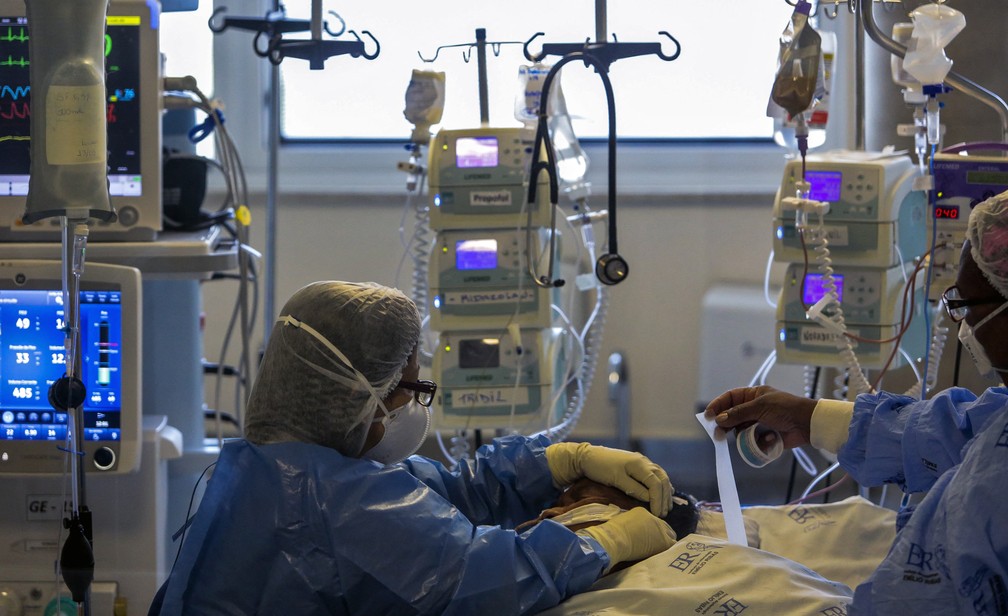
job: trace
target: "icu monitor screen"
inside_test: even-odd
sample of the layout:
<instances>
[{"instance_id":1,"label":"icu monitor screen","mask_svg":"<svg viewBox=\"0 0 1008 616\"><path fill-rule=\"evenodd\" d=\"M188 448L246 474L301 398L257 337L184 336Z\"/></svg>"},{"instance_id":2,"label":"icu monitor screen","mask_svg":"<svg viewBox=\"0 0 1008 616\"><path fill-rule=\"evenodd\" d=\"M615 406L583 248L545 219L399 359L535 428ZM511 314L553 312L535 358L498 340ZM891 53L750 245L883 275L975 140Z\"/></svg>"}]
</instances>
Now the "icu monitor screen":
<instances>
[{"instance_id":1,"label":"icu monitor screen","mask_svg":"<svg viewBox=\"0 0 1008 616\"><path fill-rule=\"evenodd\" d=\"M834 202L840 199L843 176L841 171L818 171L808 170L806 173L806 178L810 185L809 198L818 201L823 201Z\"/></svg>"},{"instance_id":2,"label":"icu monitor screen","mask_svg":"<svg viewBox=\"0 0 1008 616\"><path fill-rule=\"evenodd\" d=\"M456 164L457 168L486 168L499 166L499 147L497 137L460 137L455 141Z\"/></svg>"},{"instance_id":3,"label":"icu monitor screen","mask_svg":"<svg viewBox=\"0 0 1008 616\"><path fill-rule=\"evenodd\" d=\"M149 94L140 91L140 34L141 18L137 16L116 16L110 14L107 18L105 42L106 94L109 193L113 196L138 197L142 195L141 160L141 96ZM29 76L29 33L26 17L0 16L0 196L27 196L30 167L30 117L32 105Z\"/></svg>"},{"instance_id":4,"label":"icu monitor screen","mask_svg":"<svg viewBox=\"0 0 1008 616\"><path fill-rule=\"evenodd\" d=\"M825 283L825 277L821 274L806 274L803 290L803 303L807 306L813 305L819 301L824 297L828 290ZM837 301L842 303L843 287L843 280L844 276L841 274L833 274L836 289Z\"/></svg>"},{"instance_id":5,"label":"icu monitor screen","mask_svg":"<svg viewBox=\"0 0 1008 616\"><path fill-rule=\"evenodd\" d=\"M54 410L48 399L49 386L66 373L65 318L62 290L22 290L0 289L0 434L0 441L63 441L67 438L68 422L67 412ZM86 290L80 292L81 379L87 389L83 407L83 437L86 442L119 441L123 438L121 423L123 390L122 373L122 293L117 290Z\"/></svg>"},{"instance_id":6,"label":"icu monitor screen","mask_svg":"<svg viewBox=\"0 0 1008 616\"><path fill-rule=\"evenodd\" d=\"M498 247L497 240L491 239L481 239L477 240L464 240L456 242L456 268L461 271L470 270L479 270L496 269L498 265Z\"/></svg>"}]
</instances>

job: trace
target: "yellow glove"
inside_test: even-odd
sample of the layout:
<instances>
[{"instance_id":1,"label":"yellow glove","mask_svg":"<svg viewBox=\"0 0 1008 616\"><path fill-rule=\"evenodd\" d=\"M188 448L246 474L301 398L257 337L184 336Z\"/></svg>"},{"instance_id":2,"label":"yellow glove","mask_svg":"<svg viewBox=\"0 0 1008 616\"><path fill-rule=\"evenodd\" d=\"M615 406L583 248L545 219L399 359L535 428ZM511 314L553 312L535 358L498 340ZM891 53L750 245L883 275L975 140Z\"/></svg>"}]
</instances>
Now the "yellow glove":
<instances>
[{"instance_id":1,"label":"yellow glove","mask_svg":"<svg viewBox=\"0 0 1008 616\"><path fill-rule=\"evenodd\" d=\"M670 510L673 491L669 478L663 469L641 454L582 443L565 443L549 445L544 451L554 483L560 486L568 486L581 477L586 477L595 481L621 490L633 498L648 503L652 514L663 518Z\"/></svg>"},{"instance_id":2,"label":"yellow glove","mask_svg":"<svg viewBox=\"0 0 1008 616\"><path fill-rule=\"evenodd\" d=\"M577 531L577 534L593 537L600 544L610 557L610 569L617 563L644 559L668 549L678 540L675 533L667 523L651 514L642 507L635 507L627 511L621 512L602 524Z\"/></svg>"}]
</instances>

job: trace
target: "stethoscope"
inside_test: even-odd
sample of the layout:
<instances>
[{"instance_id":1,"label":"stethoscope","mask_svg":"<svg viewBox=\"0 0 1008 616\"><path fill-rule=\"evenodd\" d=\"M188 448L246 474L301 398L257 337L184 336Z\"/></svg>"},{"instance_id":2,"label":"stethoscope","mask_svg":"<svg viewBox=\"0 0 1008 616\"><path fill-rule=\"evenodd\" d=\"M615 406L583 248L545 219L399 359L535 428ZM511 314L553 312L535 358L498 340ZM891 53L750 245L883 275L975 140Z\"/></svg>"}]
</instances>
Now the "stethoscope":
<instances>
[{"instance_id":1,"label":"stethoscope","mask_svg":"<svg viewBox=\"0 0 1008 616\"><path fill-rule=\"evenodd\" d=\"M545 171L549 182L549 199L552 210L551 214L548 270L546 275L538 275L531 257L531 205L528 209L528 219L526 229L526 248L529 272L536 285L543 288L560 287L566 283L562 278L554 278L556 243L556 213L559 196L555 154L549 133L547 111L550 85L562 66L573 60L582 60L585 64L594 66L603 83L606 95L608 116L608 252L600 256L595 263L595 275L600 282L607 285L615 285L626 279L629 269L627 262L618 252L617 241L616 196L616 141L615 108L613 89L605 67L595 56L582 52L574 52L565 56L554 65L546 76L543 85L533 150L534 159L530 169L528 204L534 204L536 199L538 173ZM547 160L538 159L544 150Z\"/></svg>"}]
</instances>

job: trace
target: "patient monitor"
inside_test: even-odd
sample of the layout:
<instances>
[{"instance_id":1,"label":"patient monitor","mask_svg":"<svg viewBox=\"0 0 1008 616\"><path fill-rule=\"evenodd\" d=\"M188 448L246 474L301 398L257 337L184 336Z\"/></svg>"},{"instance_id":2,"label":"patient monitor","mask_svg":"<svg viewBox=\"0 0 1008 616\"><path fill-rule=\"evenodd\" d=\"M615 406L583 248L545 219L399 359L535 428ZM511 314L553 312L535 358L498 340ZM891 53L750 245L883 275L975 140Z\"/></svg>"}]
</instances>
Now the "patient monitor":
<instances>
[{"instance_id":1,"label":"patient monitor","mask_svg":"<svg viewBox=\"0 0 1008 616\"><path fill-rule=\"evenodd\" d=\"M106 93L109 194L118 216L117 221L97 223L91 228L91 238L99 240L144 241L153 240L162 228L161 135L161 64L158 33L159 24L158 3L144 0L112 0L108 8L105 44ZM30 30L23 0L0 0L0 159L0 241L58 241L60 237L60 220L57 216L27 225L20 221L24 213L30 173L30 123L32 100L30 91L28 45Z\"/></svg>"},{"instance_id":2,"label":"patient monitor","mask_svg":"<svg viewBox=\"0 0 1008 616\"><path fill-rule=\"evenodd\" d=\"M62 264L57 261L0 261L0 474L62 474L67 466L68 412L54 409L48 397L49 386L66 373L65 322L61 276ZM141 283L138 269L89 262L84 269L80 287L81 380L87 389L83 404L83 463L88 472L125 473L137 469L141 439L141 337L140 333Z\"/></svg>"}]
</instances>

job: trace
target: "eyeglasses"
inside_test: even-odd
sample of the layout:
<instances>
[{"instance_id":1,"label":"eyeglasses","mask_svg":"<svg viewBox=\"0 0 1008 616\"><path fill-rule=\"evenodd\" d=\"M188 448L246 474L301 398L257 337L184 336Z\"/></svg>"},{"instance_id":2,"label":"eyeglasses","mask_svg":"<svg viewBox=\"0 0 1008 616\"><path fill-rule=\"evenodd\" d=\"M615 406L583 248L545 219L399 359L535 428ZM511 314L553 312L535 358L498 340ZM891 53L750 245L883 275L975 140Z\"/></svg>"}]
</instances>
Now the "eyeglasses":
<instances>
[{"instance_id":1,"label":"eyeglasses","mask_svg":"<svg viewBox=\"0 0 1008 616\"><path fill-rule=\"evenodd\" d=\"M417 403L425 407L430 407L433 401L434 395L437 390L437 384L429 380L420 380L416 382L401 380L396 387L406 389L414 392L414 398Z\"/></svg>"},{"instance_id":2,"label":"eyeglasses","mask_svg":"<svg viewBox=\"0 0 1008 616\"><path fill-rule=\"evenodd\" d=\"M989 304L1000 304L1005 302L1005 298L999 297L989 297L973 299L963 299L959 289L955 284L944 291L942 295L942 301L946 310L953 322L961 322L965 317L969 306Z\"/></svg>"}]
</instances>

